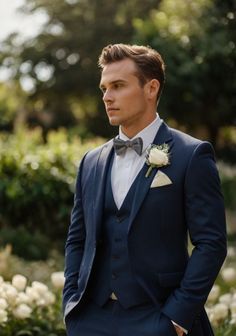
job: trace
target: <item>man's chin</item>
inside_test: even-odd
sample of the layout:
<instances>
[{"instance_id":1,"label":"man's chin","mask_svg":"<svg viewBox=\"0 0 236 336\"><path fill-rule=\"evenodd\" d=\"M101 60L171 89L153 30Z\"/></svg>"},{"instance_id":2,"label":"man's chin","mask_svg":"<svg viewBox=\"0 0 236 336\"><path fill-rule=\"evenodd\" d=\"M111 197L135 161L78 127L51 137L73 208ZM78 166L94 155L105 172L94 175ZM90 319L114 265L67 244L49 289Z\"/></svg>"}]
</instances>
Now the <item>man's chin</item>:
<instances>
[{"instance_id":1,"label":"man's chin","mask_svg":"<svg viewBox=\"0 0 236 336\"><path fill-rule=\"evenodd\" d=\"M111 126L119 126L120 124L118 119L114 118L109 118L109 122Z\"/></svg>"}]
</instances>

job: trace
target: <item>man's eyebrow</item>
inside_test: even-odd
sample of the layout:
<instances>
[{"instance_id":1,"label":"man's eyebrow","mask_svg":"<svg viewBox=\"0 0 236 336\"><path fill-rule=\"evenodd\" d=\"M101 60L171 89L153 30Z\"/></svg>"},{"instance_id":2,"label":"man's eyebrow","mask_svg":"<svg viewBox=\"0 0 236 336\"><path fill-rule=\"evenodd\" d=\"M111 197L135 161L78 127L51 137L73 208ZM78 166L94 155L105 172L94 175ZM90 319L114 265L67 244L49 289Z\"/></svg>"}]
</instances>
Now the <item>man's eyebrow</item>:
<instances>
[{"instance_id":1,"label":"man's eyebrow","mask_svg":"<svg viewBox=\"0 0 236 336\"><path fill-rule=\"evenodd\" d=\"M112 81L107 84L112 85L119 83L124 83L127 81L123 79L118 79L113 81ZM105 84L104 83L100 83L100 86L99 84L100 89L104 88L105 86Z\"/></svg>"}]
</instances>

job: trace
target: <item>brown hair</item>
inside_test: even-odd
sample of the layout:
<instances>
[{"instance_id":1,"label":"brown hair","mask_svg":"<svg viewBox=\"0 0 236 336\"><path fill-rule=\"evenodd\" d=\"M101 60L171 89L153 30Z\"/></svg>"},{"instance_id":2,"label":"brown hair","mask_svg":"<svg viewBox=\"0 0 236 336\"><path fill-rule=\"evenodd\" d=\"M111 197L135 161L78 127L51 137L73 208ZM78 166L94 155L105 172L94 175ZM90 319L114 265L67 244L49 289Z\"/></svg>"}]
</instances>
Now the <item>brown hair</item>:
<instances>
[{"instance_id":1,"label":"brown hair","mask_svg":"<svg viewBox=\"0 0 236 336\"><path fill-rule=\"evenodd\" d=\"M98 62L99 68L103 69L105 65L115 62L123 60L126 58L133 60L136 65L137 69L137 73L136 74L142 87L146 82L152 79L156 79L159 81L160 85L159 91L157 97L157 101L161 94L164 85L165 79L165 67L164 62L160 54L155 50L148 46L143 46L123 44L119 44L111 44L103 48L102 52L99 58Z\"/></svg>"}]
</instances>

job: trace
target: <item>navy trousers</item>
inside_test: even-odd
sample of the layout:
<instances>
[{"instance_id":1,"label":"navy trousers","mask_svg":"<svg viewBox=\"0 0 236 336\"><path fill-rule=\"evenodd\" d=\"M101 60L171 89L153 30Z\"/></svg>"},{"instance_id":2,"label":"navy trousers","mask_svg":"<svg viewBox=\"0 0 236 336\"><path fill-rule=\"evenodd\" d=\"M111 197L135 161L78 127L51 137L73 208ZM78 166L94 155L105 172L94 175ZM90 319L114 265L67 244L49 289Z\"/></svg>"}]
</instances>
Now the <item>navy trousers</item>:
<instances>
[{"instance_id":1,"label":"navy trousers","mask_svg":"<svg viewBox=\"0 0 236 336\"><path fill-rule=\"evenodd\" d=\"M103 307L101 307L92 301L87 302L77 309L76 307L66 319L67 336L72 336L176 336L177 334L169 318L160 312L160 308L157 307L150 303L140 305L129 309L125 309L120 305L118 301L109 300Z\"/></svg>"}]
</instances>

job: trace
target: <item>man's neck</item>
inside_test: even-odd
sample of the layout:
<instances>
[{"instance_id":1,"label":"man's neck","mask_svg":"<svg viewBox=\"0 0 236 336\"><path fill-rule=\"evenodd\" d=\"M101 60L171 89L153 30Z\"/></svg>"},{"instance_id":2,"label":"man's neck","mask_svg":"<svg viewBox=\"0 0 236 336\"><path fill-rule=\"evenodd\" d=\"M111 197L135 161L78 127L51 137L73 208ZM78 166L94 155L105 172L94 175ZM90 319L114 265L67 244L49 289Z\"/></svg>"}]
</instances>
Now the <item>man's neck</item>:
<instances>
[{"instance_id":1,"label":"man's neck","mask_svg":"<svg viewBox=\"0 0 236 336\"><path fill-rule=\"evenodd\" d=\"M157 115L156 114L152 115L147 119L138 125L134 125L125 126L121 125L121 130L123 134L127 136L127 137L131 139L134 137L149 125L155 120Z\"/></svg>"}]
</instances>

